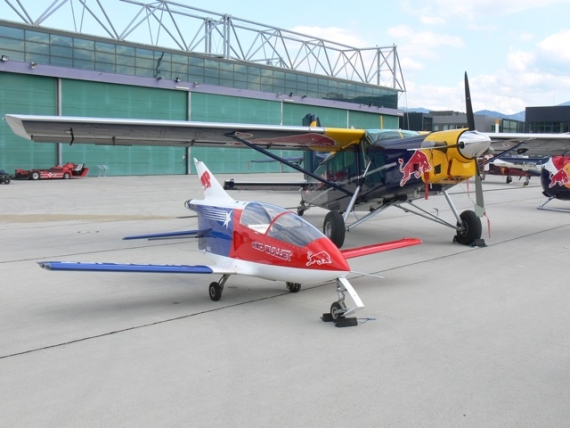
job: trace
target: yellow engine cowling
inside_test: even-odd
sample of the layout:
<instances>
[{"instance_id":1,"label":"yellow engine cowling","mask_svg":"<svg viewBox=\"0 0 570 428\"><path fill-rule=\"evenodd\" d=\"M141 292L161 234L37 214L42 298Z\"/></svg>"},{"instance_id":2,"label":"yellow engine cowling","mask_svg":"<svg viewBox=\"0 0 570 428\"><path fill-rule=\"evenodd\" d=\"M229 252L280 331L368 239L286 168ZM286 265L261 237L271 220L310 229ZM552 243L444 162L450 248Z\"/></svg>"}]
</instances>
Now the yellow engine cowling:
<instances>
[{"instance_id":1,"label":"yellow engine cowling","mask_svg":"<svg viewBox=\"0 0 570 428\"><path fill-rule=\"evenodd\" d=\"M487 137L474 131L469 131L466 129L458 129L454 130L440 131L429 134L425 139L423 146L432 148L422 150L428 157L433 168L423 176L423 180L435 184L441 184L456 183L471 178L477 174L477 164L476 159L487 150L490 145L490 139Z\"/></svg>"}]
</instances>

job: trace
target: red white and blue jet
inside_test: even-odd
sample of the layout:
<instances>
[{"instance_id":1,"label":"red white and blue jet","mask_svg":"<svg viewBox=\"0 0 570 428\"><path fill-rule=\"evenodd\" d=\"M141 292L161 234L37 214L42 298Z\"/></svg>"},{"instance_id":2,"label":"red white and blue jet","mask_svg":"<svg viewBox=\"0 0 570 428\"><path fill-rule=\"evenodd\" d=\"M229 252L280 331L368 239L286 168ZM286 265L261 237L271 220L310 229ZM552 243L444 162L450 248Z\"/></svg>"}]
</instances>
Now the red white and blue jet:
<instances>
[{"instance_id":1,"label":"red white and blue jet","mask_svg":"<svg viewBox=\"0 0 570 428\"><path fill-rule=\"evenodd\" d=\"M275 281L285 281L290 292L299 292L302 283L307 284L321 283L336 280L338 300L332 303L329 313L323 314L323 321L334 321L337 326L357 325L356 317L346 317L365 306L346 277L352 272L347 259L409 246L421 243L419 239L409 238L361 247L341 250L328 238L315 227L291 211L268 203L249 201L237 201L230 197L204 164L194 160L205 195L204 199L190 199L184 205L198 214L198 229L176 232L129 236L123 239L167 239L193 236L198 238L199 248L215 265L173 265L127 264L89 262L47 261L38 262L40 266L49 270L68 271L125 272L196 274L221 274L221 280L209 284L209 296L214 302L219 300L226 282L231 275L247 275ZM345 291L350 295L355 307L349 308L345 302Z\"/></svg>"}]
</instances>

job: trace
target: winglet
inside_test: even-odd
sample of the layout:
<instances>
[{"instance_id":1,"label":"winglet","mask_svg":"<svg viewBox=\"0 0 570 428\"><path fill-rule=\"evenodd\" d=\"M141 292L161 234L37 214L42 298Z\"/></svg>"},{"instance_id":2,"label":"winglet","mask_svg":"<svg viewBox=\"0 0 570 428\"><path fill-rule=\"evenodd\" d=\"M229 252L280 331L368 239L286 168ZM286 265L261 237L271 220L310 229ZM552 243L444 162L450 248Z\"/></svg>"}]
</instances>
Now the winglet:
<instances>
[{"instance_id":1,"label":"winglet","mask_svg":"<svg viewBox=\"0 0 570 428\"><path fill-rule=\"evenodd\" d=\"M204 163L194 158L194 161L206 199L215 199L225 201L234 201L234 199L225 191L220 183L216 179L209 170Z\"/></svg>"}]
</instances>

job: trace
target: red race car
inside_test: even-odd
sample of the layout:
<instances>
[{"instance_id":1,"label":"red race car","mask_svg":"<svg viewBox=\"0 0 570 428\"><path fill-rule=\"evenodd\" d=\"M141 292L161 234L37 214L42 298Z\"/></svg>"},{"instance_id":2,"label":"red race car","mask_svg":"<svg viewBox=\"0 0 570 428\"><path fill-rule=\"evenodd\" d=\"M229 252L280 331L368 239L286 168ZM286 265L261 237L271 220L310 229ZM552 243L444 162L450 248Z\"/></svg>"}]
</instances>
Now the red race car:
<instances>
[{"instance_id":1,"label":"red race car","mask_svg":"<svg viewBox=\"0 0 570 428\"><path fill-rule=\"evenodd\" d=\"M62 166L55 166L48 169L33 169L31 170L15 169L15 179L29 179L33 180L44 179L64 179L85 177L89 170L84 164L79 164L67 163Z\"/></svg>"}]
</instances>

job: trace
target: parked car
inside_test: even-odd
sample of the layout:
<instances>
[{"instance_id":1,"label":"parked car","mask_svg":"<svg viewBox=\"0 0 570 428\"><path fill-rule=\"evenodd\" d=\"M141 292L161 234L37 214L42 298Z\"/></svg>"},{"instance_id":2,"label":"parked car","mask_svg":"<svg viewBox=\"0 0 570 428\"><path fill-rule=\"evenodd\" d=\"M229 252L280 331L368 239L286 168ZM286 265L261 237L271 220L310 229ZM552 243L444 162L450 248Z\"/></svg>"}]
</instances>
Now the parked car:
<instances>
[{"instance_id":1,"label":"parked car","mask_svg":"<svg viewBox=\"0 0 570 428\"><path fill-rule=\"evenodd\" d=\"M15 179L29 179L33 180L46 179L64 179L85 177L89 170L84 164L79 164L67 163L62 166L55 166L48 169L33 169L31 170L15 169Z\"/></svg>"}]
</instances>

